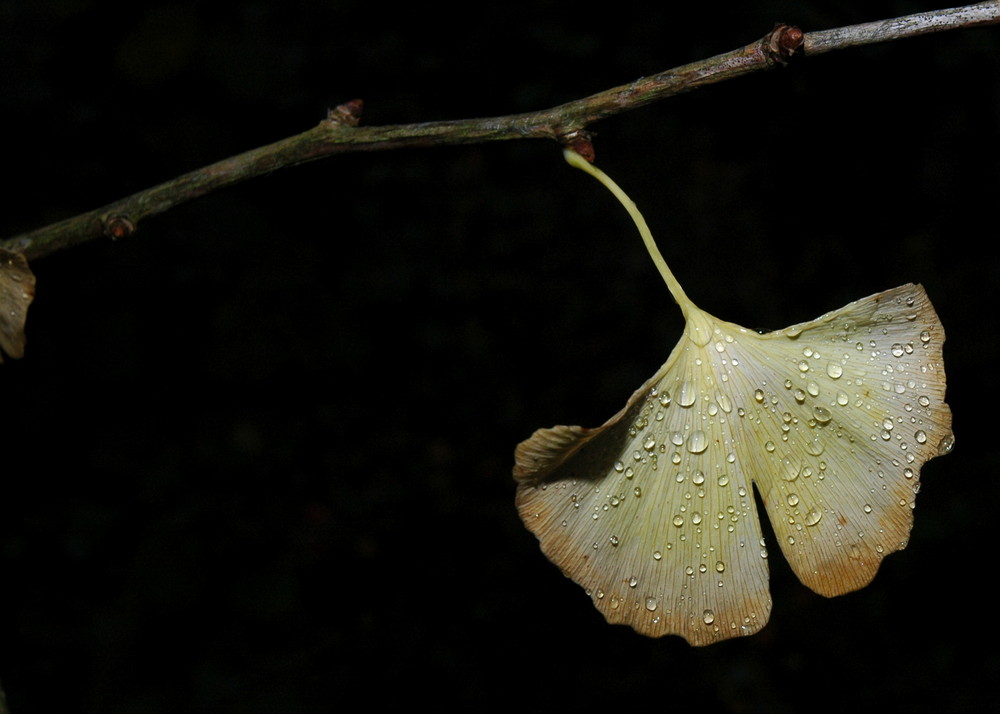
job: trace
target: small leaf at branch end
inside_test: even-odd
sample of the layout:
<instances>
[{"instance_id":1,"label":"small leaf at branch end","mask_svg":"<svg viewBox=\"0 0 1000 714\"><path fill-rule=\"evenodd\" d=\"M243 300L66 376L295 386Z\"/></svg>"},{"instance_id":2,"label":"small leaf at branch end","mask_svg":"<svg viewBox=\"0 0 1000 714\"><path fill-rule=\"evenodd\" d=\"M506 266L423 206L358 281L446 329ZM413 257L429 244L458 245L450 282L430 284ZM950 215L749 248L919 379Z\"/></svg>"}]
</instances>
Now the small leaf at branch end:
<instances>
[{"instance_id":1,"label":"small leaf at branch end","mask_svg":"<svg viewBox=\"0 0 1000 714\"><path fill-rule=\"evenodd\" d=\"M24 333L27 311L33 299L35 290L35 278L23 254L0 249L0 347L9 357L18 358L23 356L26 338Z\"/></svg>"}]
</instances>

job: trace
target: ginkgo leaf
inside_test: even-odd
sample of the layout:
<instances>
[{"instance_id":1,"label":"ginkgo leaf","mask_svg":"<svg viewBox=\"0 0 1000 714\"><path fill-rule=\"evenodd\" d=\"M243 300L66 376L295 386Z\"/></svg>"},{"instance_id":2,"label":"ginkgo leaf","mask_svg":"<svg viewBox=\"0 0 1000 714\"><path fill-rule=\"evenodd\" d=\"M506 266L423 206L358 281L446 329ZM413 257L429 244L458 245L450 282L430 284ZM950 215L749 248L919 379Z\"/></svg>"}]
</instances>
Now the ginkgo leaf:
<instances>
[{"instance_id":1,"label":"ginkgo leaf","mask_svg":"<svg viewBox=\"0 0 1000 714\"><path fill-rule=\"evenodd\" d=\"M19 358L23 356L25 341L24 327L28 308L34 298L35 278L23 254L0 249L0 347L5 353L14 358Z\"/></svg>"},{"instance_id":2,"label":"ginkgo leaf","mask_svg":"<svg viewBox=\"0 0 1000 714\"><path fill-rule=\"evenodd\" d=\"M569 151L566 158L605 182L633 215L654 260L687 319L684 334L662 368L633 394L624 408L598 429L564 426L540 430L516 448L517 510L547 556L586 591L609 622L627 624L646 636L680 635L696 646L756 632L767 623L771 607L765 544L753 492L756 486L782 552L801 581L819 594L834 597L869 584L884 556L907 545L922 463L952 449L951 412L944 400L943 328L922 286L909 284L859 300L812 321L764 334L707 315L690 301L667 268L634 204L603 174Z\"/></svg>"}]
</instances>

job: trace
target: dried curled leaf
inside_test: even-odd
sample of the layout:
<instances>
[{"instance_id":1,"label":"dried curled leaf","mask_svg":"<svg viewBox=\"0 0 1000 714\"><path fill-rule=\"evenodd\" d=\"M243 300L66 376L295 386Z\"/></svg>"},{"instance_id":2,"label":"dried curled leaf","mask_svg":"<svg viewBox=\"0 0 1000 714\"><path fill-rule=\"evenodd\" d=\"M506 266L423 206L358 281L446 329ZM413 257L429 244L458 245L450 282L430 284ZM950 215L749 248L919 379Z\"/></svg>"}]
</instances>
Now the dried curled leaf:
<instances>
[{"instance_id":1,"label":"dried curled leaf","mask_svg":"<svg viewBox=\"0 0 1000 714\"><path fill-rule=\"evenodd\" d=\"M811 321L764 335L716 318L692 305L663 266L661 270L688 319L684 335L659 371L634 393L622 410L598 429L559 426L539 431L517 447L515 455L516 505L525 524L539 539L543 552L590 595L609 622L627 624L647 636L678 634L697 646L756 632L767 623L771 607L767 557L753 492L755 485L785 557L801 581L820 594L833 597L869 584L885 555L905 547L913 521L912 511L922 463L952 449L951 412L945 401L944 330L922 286L910 284L865 298Z\"/></svg>"},{"instance_id":2,"label":"dried curled leaf","mask_svg":"<svg viewBox=\"0 0 1000 714\"><path fill-rule=\"evenodd\" d=\"M27 311L33 299L35 290L35 278L23 254L0 249L0 347L9 357L18 358L23 356L26 338L24 333Z\"/></svg>"}]
</instances>

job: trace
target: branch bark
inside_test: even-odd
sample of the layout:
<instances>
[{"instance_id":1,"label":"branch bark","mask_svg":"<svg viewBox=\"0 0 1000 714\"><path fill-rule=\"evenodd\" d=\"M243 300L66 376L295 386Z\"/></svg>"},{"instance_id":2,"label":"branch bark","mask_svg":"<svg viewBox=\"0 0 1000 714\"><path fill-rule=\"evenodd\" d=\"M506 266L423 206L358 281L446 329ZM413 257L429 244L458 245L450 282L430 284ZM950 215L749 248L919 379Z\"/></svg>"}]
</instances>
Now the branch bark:
<instances>
[{"instance_id":1,"label":"branch bark","mask_svg":"<svg viewBox=\"0 0 1000 714\"><path fill-rule=\"evenodd\" d=\"M31 260L101 237L122 238L132 234L140 221L224 187L273 171L343 153L420 146L457 145L521 139L548 139L574 145L583 152L588 151L587 127L596 122L665 98L785 64L797 51L806 56L947 30L1000 23L1000 0L992 0L965 6L805 34L793 26L780 25L758 41L741 48L640 79L628 84L545 110L499 117L372 127L357 127L362 102L356 100L337 107L317 126L305 132L209 165L89 212L0 242L0 248L21 253Z\"/></svg>"}]
</instances>

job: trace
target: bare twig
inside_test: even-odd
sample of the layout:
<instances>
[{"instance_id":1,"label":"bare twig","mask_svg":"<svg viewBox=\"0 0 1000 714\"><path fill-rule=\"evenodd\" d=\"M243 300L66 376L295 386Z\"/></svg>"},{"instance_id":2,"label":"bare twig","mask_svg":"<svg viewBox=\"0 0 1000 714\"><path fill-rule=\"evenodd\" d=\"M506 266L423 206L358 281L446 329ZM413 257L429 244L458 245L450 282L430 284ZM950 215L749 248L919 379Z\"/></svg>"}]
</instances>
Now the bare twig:
<instances>
[{"instance_id":1,"label":"bare twig","mask_svg":"<svg viewBox=\"0 0 1000 714\"><path fill-rule=\"evenodd\" d=\"M929 33L958 28L966 28L997 23L1000 12L1000 2L994 0L968 6L915 14L881 21L810 33L806 35L804 45L805 55L815 55L834 50L907 38Z\"/></svg>"},{"instance_id":2,"label":"bare twig","mask_svg":"<svg viewBox=\"0 0 1000 714\"><path fill-rule=\"evenodd\" d=\"M573 144L584 152L588 147L586 131L592 123L667 97L784 64L801 48L807 56L864 44L879 43L937 31L1000 23L1000 0L993 0L969 6L923 13L876 22L804 34L793 26L779 25L765 37L745 47L696 62L546 110L500 117L386 126L357 127L361 101L350 102L335 109L317 127L297 135L207 166L87 213L0 242L0 248L22 253L31 260L99 237L123 238L134 232L139 221L226 186L264 174L336 154L407 147L481 143L504 140L545 138Z\"/></svg>"}]
</instances>

